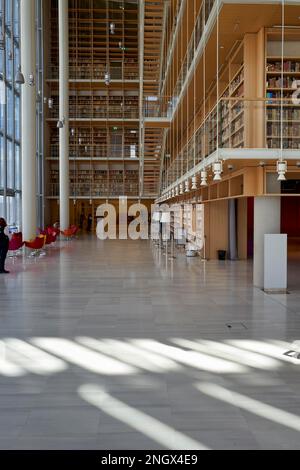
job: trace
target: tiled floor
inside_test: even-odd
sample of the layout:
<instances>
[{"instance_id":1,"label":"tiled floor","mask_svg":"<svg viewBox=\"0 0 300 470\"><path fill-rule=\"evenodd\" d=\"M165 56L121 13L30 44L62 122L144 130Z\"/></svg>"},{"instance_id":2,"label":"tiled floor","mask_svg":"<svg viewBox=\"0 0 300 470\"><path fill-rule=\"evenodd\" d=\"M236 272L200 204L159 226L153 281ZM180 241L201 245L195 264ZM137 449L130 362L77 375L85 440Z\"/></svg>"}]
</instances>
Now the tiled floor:
<instances>
[{"instance_id":1,"label":"tiled floor","mask_svg":"<svg viewBox=\"0 0 300 470\"><path fill-rule=\"evenodd\" d=\"M199 258L187 259L181 254L172 262L147 242L119 241L102 242L92 238L62 244L61 248L50 248L46 257L10 263L12 274L0 278L0 449L11 449L281 449L300 448L300 361L283 353L300 347L294 341L300 340L300 292L299 259L291 264L290 282L292 287L290 295L271 296L252 288L250 262L202 262Z\"/></svg>"}]
</instances>

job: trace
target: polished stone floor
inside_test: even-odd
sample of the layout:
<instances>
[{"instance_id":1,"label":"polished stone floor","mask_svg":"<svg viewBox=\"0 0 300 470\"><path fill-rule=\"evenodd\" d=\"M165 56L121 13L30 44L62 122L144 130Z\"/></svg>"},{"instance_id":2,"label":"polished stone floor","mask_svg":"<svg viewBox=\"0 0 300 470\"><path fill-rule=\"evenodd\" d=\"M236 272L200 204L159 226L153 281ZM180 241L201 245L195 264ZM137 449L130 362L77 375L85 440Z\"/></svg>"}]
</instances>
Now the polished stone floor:
<instances>
[{"instance_id":1,"label":"polished stone floor","mask_svg":"<svg viewBox=\"0 0 300 470\"><path fill-rule=\"evenodd\" d=\"M251 262L203 262L198 258L188 259L178 252L176 260L171 260L146 241L102 241L86 238L67 242L49 249L46 256L41 258L10 261L11 276L0 276L0 449L300 449L300 360L294 358L300 346L300 293L299 258L291 262L290 280L291 290L288 295L267 295L251 286Z\"/></svg>"}]
</instances>

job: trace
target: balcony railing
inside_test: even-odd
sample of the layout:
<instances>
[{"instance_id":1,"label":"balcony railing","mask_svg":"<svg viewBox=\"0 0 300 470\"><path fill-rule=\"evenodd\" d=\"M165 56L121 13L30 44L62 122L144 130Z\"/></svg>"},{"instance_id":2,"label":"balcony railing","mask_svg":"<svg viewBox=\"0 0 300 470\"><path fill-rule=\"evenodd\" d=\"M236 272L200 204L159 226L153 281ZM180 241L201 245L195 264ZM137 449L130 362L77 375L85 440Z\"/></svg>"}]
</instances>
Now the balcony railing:
<instances>
[{"instance_id":1,"label":"balcony railing","mask_svg":"<svg viewBox=\"0 0 300 470\"><path fill-rule=\"evenodd\" d=\"M126 105L110 105L105 101L101 104L95 105L92 99L86 99L86 103L83 105L75 105L70 99L69 106L69 115L70 119L133 119L138 120L139 116L139 109L138 105L134 105L130 106L125 104ZM52 118L58 119L59 110L58 107L57 99L55 99L52 109L49 112L49 117Z\"/></svg>"},{"instance_id":2,"label":"balcony railing","mask_svg":"<svg viewBox=\"0 0 300 470\"><path fill-rule=\"evenodd\" d=\"M176 12L175 10L172 26L171 31L169 31L168 35L171 41L175 42L175 32L178 22L178 20L180 12L182 5L182 0L178 0L176 6ZM163 84L164 82L168 68L169 62L168 55L163 58L161 80ZM169 16L171 12L171 8L169 6L168 17L166 23L167 24L169 24ZM171 49L173 50L173 43Z\"/></svg>"},{"instance_id":3,"label":"balcony railing","mask_svg":"<svg viewBox=\"0 0 300 470\"><path fill-rule=\"evenodd\" d=\"M74 64L70 63L69 70L69 76L70 80L100 80L104 81L105 77L105 74L107 70L105 64L95 64L80 62L80 64ZM139 68L137 63L126 63L121 65L111 65L109 71L111 80L139 80ZM49 79L57 80L59 76L59 68L57 64L53 64L49 66L48 75Z\"/></svg>"},{"instance_id":4,"label":"balcony railing","mask_svg":"<svg viewBox=\"0 0 300 470\"><path fill-rule=\"evenodd\" d=\"M203 35L205 27L216 0L207 0L203 2L203 3L195 24L195 26L188 45L186 53L183 60L182 59L182 64L177 80L173 93L173 98L172 100L176 108L176 105L186 79L189 73L195 57L195 53L197 50Z\"/></svg>"},{"instance_id":5,"label":"balcony railing","mask_svg":"<svg viewBox=\"0 0 300 470\"><path fill-rule=\"evenodd\" d=\"M260 99L224 98L210 111L206 118L198 128L193 136L186 144L182 144L181 150L177 156L164 171L164 189L174 182L179 178L192 169L203 160L218 149L238 150L247 149L256 149L299 150L300 158L300 102L291 98L270 98Z\"/></svg>"},{"instance_id":6,"label":"balcony railing","mask_svg":"<svg viewBox=\"0 0 300 470\"><path fill-rule=\"evenodd\" d=\"M101 159L105 160L114 159L131 159L134 161L139 158L139 148L138 144L126 145L105 145L107 144L100 145L88 143L84 143L81 145L72 144L71 140L70 147L70 153L69 155L71 159L88 159L86 160ZM59 143L51 144L50 157L54 159L59 158Z\"/></svg>"},{"instance_id":7,"label":"balcony railing","mask_svg":"<svg viewBox=\"0 0 300 470\"><path fill-rule=\"evenodd\" d=\"M121 196L125 194L128 196L137 196L139 192L139 186L138 181L134 182L127 182L109 183L105 181L104 182L98 183L89 182L83 183L76 183L70 184L70 197L79 198L81 197L86 198L92 198L112 196ZM49 197L59 197L59 183L49 183Z\"/></svg>"},{"instance_id":8,"label":"balcony railing","mask_svg":"<svg viewBox=\"0 0 300 470\"><path fill-rule=\"evenodd\" d=\"M143 105L143 114L144 118L171 118L174 107L174 104L171 98L167 97L145 97Z\"/></svg>"},{"instance_id":9,"label":"balcony railing","mask_svg":"<svg viewBox=\"0 0 300 470\"><path fill-rule=\"evenodd\" d=\"M128 99L125 97L123 101L121 99L115 104L110 103L109 97L100 97L96 95L77 96L77 99L70 95L69 104L69 113L70 119L132 119L139 120L139 106L137 98ZM151 96L145 98L143 102L143 114L144 118L166 118L171 119L175 104L170 97L163 97ZM58 119L59 109L58 97L56 95L52 97L53 101L53 105L49 112L49 118L53 118Z\"/></svg>"}]
</instances>

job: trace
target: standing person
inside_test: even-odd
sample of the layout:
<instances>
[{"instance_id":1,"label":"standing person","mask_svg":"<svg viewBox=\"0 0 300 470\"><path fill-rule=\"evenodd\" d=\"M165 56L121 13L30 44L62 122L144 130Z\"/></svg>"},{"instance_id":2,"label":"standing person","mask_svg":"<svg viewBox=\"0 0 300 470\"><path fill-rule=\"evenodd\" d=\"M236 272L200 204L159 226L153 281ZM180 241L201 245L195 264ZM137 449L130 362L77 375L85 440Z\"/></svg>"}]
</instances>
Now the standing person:
<instances>
[{"instance_id":1,"label":"standing person","mask_svg":"<svg viewBox=\"0 0 300 470\"><path fill-rule=\"evenodd\" d=\"M85 214L83 210L82 211L82 212L80 216L79 228L82 229L83 229L84 224L85 220Z\"/></svg>"},{"instance_id":2,"label":"standing person","mask_svg":"<svg viewBox=\"0 0 300 470\"><path fill-rule=\"evenodd\" d=\"M92 226L92 219L93 221L92 216L91 214L88 215L87 230L89 232L91 232Z\"/></svg>"},{"instance_id":3,"label":"standing person","mask_svg":"<svg viewBox=\"0 0 300 470\"><path fill-rule=\"evenodd\" d=\"M9 246L9 238L7 234L7 224L4 218L0 218L0 274L7 274L10 272L6 270L5 269L5 262Z\"/></svg>"}]
</instances>

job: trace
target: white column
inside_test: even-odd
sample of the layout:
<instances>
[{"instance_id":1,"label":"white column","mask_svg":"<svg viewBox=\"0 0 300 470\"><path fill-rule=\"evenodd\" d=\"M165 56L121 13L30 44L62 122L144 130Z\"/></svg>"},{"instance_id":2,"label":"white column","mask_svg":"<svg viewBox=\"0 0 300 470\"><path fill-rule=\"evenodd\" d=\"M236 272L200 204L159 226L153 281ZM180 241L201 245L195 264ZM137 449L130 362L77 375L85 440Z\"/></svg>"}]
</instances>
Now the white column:
<instances>
[{"instance_id":1,"label":"white column","mask_svg":"<svg viewBox=\"0 0 300 470\"><path fill-rule=\"evenodd\" d=\"M36 78L36 49L35 26L35 0L21 0L20 6L21 46L21 69L25 79L25 84L21 86L21 105L22 111L21 124L22 146L22 230L24 240L28 241L35 238L36 233L37 213L36 192L37 194L36 177L36 86L32 83L30 84L29 76L32 75Z\"/></svg>"},{"instance_id":2,"label":"white column","mask_svg":"<svg viewBox=\"0 0 300 470\"><path fill-rule=\"evenodd\" d=\"M69 26L68 21L68 0L59 0L59 119L64 120L64 124L63 128L59 129L59 154L60 186L60 226L61 230L67 229L70 223L69 216L69 35L68 30Z\"/></svg>"},{"instance_id":3,"label":"white column","mask_svg":"<svg viewBox=\"0 0 300 470\"><path fill-rule=\"evenodd\" d=\"M280 234L281 224L281 197L256 197L254 200L254 252L253 275L253 282L255 287L263 288L264 284L264 234Z\"/></svg>"}]
</instances>

